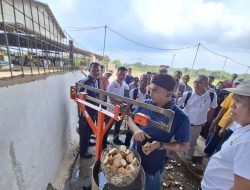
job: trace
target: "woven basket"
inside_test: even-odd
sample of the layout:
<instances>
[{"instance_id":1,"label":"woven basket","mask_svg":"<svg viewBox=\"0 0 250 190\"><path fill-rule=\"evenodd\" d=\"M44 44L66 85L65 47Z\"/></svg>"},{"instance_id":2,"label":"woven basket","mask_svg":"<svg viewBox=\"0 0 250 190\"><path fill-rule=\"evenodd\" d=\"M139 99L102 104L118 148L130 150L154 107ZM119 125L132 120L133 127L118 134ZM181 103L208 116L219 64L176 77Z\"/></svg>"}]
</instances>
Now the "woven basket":
<instances>
[{"instance_id":1,"label":"woven basket","mask_svg":"<svg viewBox=\"0 0 250 190\"><path fill-rule=\"evenodd\" d=\"M120 174L116 172L108 171L103 163L103 161L105 157L109 152L111 149L115 147L116 146L113 146L109 147L104 150L103 151L101 155L101 168L104 174L107 179L108 182L113 185L116 186L122 187L127 186L131 184L135 181L138 176L140 170L141 164L141 159L139 155L135 150L130 148L130 151L133 152L135 157L137 157L138 161L139 161L139 165L135 168L135 171L132 171L128 173L122 174Z\"/></svg>"}]
</instances>

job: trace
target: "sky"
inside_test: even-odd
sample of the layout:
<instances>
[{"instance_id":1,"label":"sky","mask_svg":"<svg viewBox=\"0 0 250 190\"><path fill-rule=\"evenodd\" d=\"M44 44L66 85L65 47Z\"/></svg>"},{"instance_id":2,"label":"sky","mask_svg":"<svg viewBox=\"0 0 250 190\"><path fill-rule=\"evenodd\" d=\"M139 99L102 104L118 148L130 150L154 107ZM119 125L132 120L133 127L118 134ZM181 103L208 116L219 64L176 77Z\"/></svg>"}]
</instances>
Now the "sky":
<instances>
[{"instance_id":1,"label":"sky","mask_svg":"<svg viewBox=\"0 0 250 190\"><path fill-rule=\"evenodd\" d=\"M107 55L113 60L118 58L121 62L132 63L139 61L147 64L168 65L179 68L187 67L191 68L194 61L198 43L203 44L199 48L197 56L194 65L194 69L203 68L214 70L221 70L225 62L225 71L230 72L245 73L250 65L250 4L250 0L241 0L239 1L231 0L137 0L49 0L41 0L49 5L53 12L61 27L69 33L77 42L75 45L85 49L102 55L104 36L104 28L94 30L74 31L70 31L71 29L89 27L108 26L106 38L106 42L105 55ZM143 47L122 38L112 31L112 30L117 32L128 38L145 45L165 49L177 49L185 47L192 47L192 48L181 50L173 50L165 51ZM206 50L206 48L225 57L219 56Z\"/></svg>"}]
</instances>

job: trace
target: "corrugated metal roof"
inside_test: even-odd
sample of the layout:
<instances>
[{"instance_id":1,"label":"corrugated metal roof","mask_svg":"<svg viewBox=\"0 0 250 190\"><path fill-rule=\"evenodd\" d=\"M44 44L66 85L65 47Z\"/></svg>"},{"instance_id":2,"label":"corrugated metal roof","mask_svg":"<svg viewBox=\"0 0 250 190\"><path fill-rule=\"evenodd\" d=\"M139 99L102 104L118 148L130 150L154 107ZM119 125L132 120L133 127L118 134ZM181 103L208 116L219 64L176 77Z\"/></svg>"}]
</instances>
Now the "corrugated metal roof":
<instances>
[{"instance_id":1,"label":"corrugated metal roof","mask_svg":"<svg viewBox=\"0 0 250 190\"><path fill-rule=\"evenodd\" d=\"M53 13L48 5L48 4L35 0L32 1L32 2L39 5L43 6L48 13L52 20L55 25L56 25L60 32L64 39L66 37L64 33L56 19Z\"/></svg>"}]
</instances>

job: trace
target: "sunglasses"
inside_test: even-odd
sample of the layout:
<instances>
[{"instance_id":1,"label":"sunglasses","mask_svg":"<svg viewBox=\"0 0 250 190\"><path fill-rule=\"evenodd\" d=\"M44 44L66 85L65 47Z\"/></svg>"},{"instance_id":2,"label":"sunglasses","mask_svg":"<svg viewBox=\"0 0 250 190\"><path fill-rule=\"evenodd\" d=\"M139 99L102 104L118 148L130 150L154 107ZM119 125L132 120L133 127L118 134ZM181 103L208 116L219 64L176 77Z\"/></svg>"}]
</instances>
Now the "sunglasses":
<instances>
[{"instance_id":1,"label":"sunglasses","mask_svg":"<svg viewBox=\"0 0 250 190\"><path fill-rule=\"evenodd\" d=\"M195 80L194 83L197 84L204 84L206 82L202 81L199 81Z\"/></svg>"}]
</instances>

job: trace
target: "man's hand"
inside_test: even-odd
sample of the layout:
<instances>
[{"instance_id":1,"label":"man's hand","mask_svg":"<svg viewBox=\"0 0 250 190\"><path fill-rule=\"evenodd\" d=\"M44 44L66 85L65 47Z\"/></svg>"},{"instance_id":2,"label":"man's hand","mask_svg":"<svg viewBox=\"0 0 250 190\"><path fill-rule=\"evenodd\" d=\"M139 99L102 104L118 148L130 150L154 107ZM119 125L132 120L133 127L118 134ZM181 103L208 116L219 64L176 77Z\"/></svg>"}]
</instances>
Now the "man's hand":
<instances>
[{"instance_id":1,"label":"man's hand","mask_svg":"<svg viewBox=\"0 0 250 190\"><path fill-rule=\"evenodd\" d=\"M209 129L209 132L213 132L213 134L216 130L216 127L218 123L218 121L217 120L213 120Z\"/></svg>"},{"instance_id":2,"label":"man's hand","mask_svg":"<svg viewBox=\"0 0 250 190\"><path fill-rule=\"evenodd\" d=\"M178 97L182 97L183 95L183 93L179 91L176 93L177 98Z\"/></svg>"},{"instance_id":3,"label":"man's hand","mask_svg":"<svg viewBox=\"0 0 250 190\"><path fill-rule=\"evenodd\" d=\"M160 147L160 143L156 141L154 141L151 143L147 142L143 147L142 145L142 150L145 155L148 155L152 152Z\"/></svg>"},{"instance_id":4,"label":"man's hand","mask_svg":"<svg viewBox=\"0 0 250 190\"><path fill-rule=\"evenodd\" d=\"M134 139L137 141L141 142L145 140L147 138L149 138L150 140L151 137L143 131L142 130L138 128L134 133Z\"/></svg>"},{"instance_id":5,"label":"man's hand","mask_svg":"<svg viewBox=\"0 0 250 190\"><path fill-rule=\"evenodd\" d=\"M222 138L223 138L226 132L226 129L222 128L221 128L218 134L219 137Z\"/></svg>"}]
</instances>

